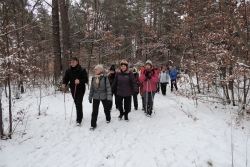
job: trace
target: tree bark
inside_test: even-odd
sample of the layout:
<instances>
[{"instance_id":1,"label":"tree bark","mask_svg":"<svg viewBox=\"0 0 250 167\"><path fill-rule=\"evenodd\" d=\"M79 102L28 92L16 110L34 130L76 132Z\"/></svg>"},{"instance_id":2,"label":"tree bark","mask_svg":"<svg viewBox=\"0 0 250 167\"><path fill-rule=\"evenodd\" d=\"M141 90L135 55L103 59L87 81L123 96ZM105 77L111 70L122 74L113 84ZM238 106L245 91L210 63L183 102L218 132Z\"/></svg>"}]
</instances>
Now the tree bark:
<instances>
[{"instance_id":1,"label":"tree bark","mask_svg":"<svg viewBox=\"0 0 250 167\"><path fill-rule=\"evenodd\" d=\"M2 105L1 101L2 99L2 92L0 89L0 139L2 139L4 134L4 132L3 134L4 130L3 127L4 129L3 124L3 118ZM0 86L2 86L1 84Z\"/></svg>"},{"instance_id":2,"label":"tree bark","mask_svg":"<svg viewBox=\"0 0 250 167\"><path fill-rule=\"evenodd\" d=\"M65 0L60 0L60 14L61 18L62 36L62 44L63 42L62 48L63 52L62 53L62 70L64 71L68 68L69 64L69 59L72 55L70 39L69 21L68 16L68 6L69 8L68 0L66 3Z\"/></svg>"},{"instance_id":3,"label":"tree bark","mask_svg":"<svg viewBox=\"0 0 250 167\"><path fill-rule=\"evenodd\" d=\"M61 75L62 69L61 49L60 46L60 39L59 22L59 11L58 0L52 0L52 24L53 40L54 58L54 69L55 85L59 86L59 80Z\"/></svg>"}]
</instances>

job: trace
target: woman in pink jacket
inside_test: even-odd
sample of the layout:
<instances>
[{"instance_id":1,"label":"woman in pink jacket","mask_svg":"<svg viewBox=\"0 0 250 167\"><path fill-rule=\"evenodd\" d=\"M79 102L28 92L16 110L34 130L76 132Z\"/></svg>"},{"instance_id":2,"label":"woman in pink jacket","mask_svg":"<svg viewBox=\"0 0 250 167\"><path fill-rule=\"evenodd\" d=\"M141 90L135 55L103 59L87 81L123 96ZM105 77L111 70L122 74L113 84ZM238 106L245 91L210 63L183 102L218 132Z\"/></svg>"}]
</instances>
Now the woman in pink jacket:
<instances>
[{"instance_id":1,"label":"woman in pink jacket","mask_svg":"<svg viewBox=\"0 0 250 167\"><path fill-rule=\"evenodd\" d=\"M145 69L143 73L142 73L139 79L140 83L143 85L144 99L145 108L145 112L146 116L151 117L152 112L153 108L153 106L154 96L157 90L157 82L159 82L158 73L156 70L154 70L152 63L149 59L147 62L146 60Z\"/></svg>"}]
</instances>

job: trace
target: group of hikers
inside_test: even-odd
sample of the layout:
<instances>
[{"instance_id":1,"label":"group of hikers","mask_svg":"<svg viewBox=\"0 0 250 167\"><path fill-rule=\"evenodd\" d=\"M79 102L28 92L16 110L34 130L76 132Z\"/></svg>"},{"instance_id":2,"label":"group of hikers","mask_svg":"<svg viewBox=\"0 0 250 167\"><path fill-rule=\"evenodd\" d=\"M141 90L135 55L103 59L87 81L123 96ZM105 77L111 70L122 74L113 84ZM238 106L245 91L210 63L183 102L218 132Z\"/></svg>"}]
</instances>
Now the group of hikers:
<instances>
[{"instance_id":1,"label":"group of hikers","mask_svg":"<svg viewBox=\"0 0 250 167\"><path fill-rule=\"evenodd\" d=\"M145 64L141 68L139 72L133 65L129 65L126 60L120 60L120 69L116 70L115 64L111 66L107 75L104 74L105 72L103 65L99 64L94 67L94 75L91 80L89 96L88 98L89 102L93 104L92 109L91 127L90 130L94 130L96 127L100 101L103 105L107 123L110 123L111 119L110 113L113 106L113 95L115 100L114 105L121 112L118 118L120 121L124 117L124 121L129 121L128 115L131 110L131 102L133 96L134 109L138 111L138 94L140 93L142 100L142 109L147 117L151 117L153 110L153 106L155 93L161 91L164 96L166 95L167 84L171 83L171 91L173 91L174 86L177 91L178 89L176 80L179 71L171 66L162 66L161 69L157 69L150 60L147 60ZM73 97L76 108L76 124L80 126L83 118L82 104L83 98L85 92L85 84L88 83L88 76L85 68L81 67L77 58L72 56L70 63L71 65L66 71L63 80L62 89L66 92L68 83Z\"/></svg>"}]
</instances>

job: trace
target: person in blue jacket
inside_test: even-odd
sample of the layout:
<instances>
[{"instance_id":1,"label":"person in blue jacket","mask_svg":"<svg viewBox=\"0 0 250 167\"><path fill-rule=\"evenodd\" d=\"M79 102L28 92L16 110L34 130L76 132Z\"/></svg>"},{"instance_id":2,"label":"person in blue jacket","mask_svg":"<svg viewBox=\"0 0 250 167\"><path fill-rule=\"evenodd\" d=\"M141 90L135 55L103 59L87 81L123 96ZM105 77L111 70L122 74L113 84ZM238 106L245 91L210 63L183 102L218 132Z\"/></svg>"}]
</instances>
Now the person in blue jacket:
<instances>
[{"instance_id":1,"label":"person in blue jacket","mask_svg":"<svg viewBox=\"0 0 250 167\"><path fill-rule=\"evenodd\" d=\"M177 91L178 90L177 85L176 78L177 80L178 70L177 69L172 67L173 66L169 66L169 73L171 81L171 93L173 90L173 85Z\"/></svg>"}]
</instances>

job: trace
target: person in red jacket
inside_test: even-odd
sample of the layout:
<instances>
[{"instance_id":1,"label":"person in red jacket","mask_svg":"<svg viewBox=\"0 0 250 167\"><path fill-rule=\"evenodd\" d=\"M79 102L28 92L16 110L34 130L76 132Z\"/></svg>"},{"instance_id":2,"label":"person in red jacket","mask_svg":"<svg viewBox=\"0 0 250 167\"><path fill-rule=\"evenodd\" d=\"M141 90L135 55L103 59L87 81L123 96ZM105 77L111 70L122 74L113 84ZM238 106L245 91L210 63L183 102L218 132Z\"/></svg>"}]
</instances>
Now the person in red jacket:
<instances>
[{"instance_id":1,"label":"person in red jacket","mask_svg":"<svg viewBox=\"0 0 250 167\"><path fill-rule=\"evenodd\" d=\"M143 89L144 95L143 93L144 98L144 102L146 106L145 107L145 112L146 116L151 117L151 116L153 109L154 96L157 90L157 82L159 82L158 74L156 70L154 70L152 62L149 59L145 64L145 69L143 73L141 75L139 79L141 81L139 82L143 84Z\"/></svg>"}]
</instances>

